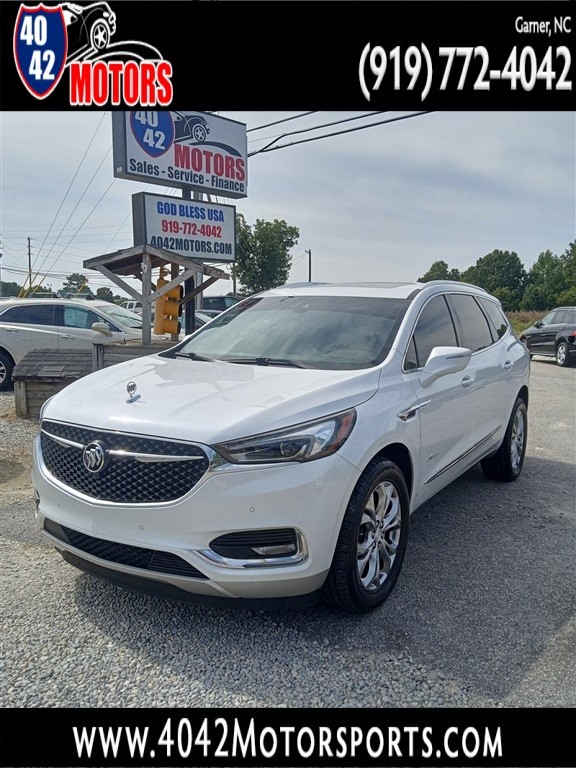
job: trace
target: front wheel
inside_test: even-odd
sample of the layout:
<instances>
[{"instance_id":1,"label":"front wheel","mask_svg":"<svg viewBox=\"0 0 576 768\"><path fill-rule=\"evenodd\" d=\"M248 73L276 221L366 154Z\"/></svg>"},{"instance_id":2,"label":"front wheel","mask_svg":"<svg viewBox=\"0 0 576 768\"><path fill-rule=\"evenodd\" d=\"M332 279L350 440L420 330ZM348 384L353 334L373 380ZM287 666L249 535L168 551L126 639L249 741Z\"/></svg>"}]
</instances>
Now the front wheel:
<instances>
[{"instance_id":1,"label":"front wheel","mask_svg":"<svg viewBox=\"0 0 576 768\"><path fill-rule=\"evenodd\" d=\"M351 496L342 524L331 567L323 589L323 597L328 604L335 608L353 613L363 613L375 609L387 599L399 576L407 545L409 522L409 494L403 473L395 463L386 459L375 459L365 470Z\"/></svg>"},{"instance_id":2,"label":"front wheel","mask_svg":"<svg viewBox=\"0 0 576 768\"><path fill-rule=\"evenodd\" d=\"M562 367L568 367L571 363L569 350L566 342L560 342L557 347L555 356L557 364Z\"/></svg>"},{"instance_id":3,"label":"front wheel","mask_svg":"<svg viewBox=\"0 0 576 768\"><path fill-rule=\"evenodd\" d=\"M6 391L12 388L12 373L14 368L14 364L11 358L4 352L0 351L0 391Z\"/></svg>"},{"instance_id":4,"label":"front wheel","mask_svg":"<svg viewBox=\"0 0 576 768\"><path fill-rule=\"evenodd\" d=\"M504 438L497 452L493 455L482 460L481 465L484 474L487 478L504 482L511 482L518 478L522 469L526 449L528 420L527 415L527 408L524 400L518 398L514 406L506 431Z\"/></svg>"}]
</instances>

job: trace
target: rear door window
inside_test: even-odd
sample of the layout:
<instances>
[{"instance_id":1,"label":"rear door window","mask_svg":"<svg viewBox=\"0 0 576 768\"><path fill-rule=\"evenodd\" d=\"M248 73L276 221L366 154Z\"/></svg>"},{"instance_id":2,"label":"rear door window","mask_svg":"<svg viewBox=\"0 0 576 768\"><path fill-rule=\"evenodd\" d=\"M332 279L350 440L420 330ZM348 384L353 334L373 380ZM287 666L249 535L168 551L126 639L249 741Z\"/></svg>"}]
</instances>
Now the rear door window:
<instances>
[{"instance_id":1,"label":"rear door window","mask_svg":"<svg viewBox=\"0 0 576 768\"><path fill-rule=\"evenodd\" d=\"M43 325L50 326L55 325L54 316L54 306L40 305L31 304L26 306L13 307L2 314L1 318L2 322L10 322L26 324Z\"/></svg>"},{"instance_id":2,"label":"rear door window","mask_svg":"<svg viewBox=\"0 0 576 768\"><path fill-rule=\"evenodd\" d=\"M486 317L473 295L453 294L448 297L448 301L453 314L460 346L469 348L473 353L489 346L493 343L492 334Z\"/></svg>"},{"instance_id":3,"label":"rear door window","mask_svg":"<svg viewBox=\"0 0 576 768\"><path fill-rule=\"evenodd\" d=\"M509 328L509 323L507 317L497 304L486 299L478 298L478 301L488 318L495 341L505 335Z\"/></svg>"}]
</instances>

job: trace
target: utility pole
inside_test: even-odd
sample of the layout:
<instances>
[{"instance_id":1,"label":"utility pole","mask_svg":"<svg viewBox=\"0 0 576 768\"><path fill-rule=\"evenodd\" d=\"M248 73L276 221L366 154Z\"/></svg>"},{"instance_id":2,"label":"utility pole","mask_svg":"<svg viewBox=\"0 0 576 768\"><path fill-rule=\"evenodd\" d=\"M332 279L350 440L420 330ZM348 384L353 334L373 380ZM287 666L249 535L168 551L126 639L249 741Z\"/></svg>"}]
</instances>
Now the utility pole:
<instances>
[{"instance_id":1,"label":"utility pole","mask_svg":"<svg viewBox=\"0 0 576 768\"><path fill-rule=\"evenodd\" d=\"M308 275L308 281L311 282L311 275L312 271L311 260L311 251L309 248L307 252L308 254L308 260L309 264Z\"/></svg>"},{"instance_id":2,"label":"utility pole","mask_svg":"<svg viewBox=\"0 0 576 768\"><path fill-rule=\"evenodd\" d=\"M28 248L28 256L29 278L29 291L31 294L32 284L32 277L31 254L31 238L29 237L27 238Z\"/></svg>"}]
</instances>

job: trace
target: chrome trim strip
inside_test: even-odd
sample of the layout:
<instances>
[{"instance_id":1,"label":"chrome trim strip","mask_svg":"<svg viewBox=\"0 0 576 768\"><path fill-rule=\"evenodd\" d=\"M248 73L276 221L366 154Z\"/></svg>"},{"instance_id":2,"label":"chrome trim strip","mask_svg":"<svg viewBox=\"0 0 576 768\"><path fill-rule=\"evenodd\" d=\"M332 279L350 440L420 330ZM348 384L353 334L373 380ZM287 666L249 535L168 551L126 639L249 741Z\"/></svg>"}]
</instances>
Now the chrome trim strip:
<instances>
[{"instance_id":1,"label":"chrome trim strip","mask_svg":"<svg viewBox=\"0 0 576 768\"><path fill-rule=\"evenodd\" d=\"M208 457L198 456L171 456L163 454L151 454L127 451L123 450L107 449L107 454L120 458L132 458L141 463L154 463L171 462L194 461L200 461Z\"/></svg>"},{"instance_id":2,"label":"chrome trim strip","mask_svg":"<svg viewBox=\"0 0 576 768\"><path fill-rule=\"evenodd\" d=\"M498 427L465 452L425 481L425 484L431 483L447 471L448 471L461 461L466 458L480 447L484 443L494 436L502 428L499 425Z\"/></svg>"},{"instance_id":3,"label":"chrome trim strip","mask_svg":"<svg viewBox=\"0 0 576 768\"><path fill-rule=\"evenodd\" d=\"M161 454L151 454L111 449L105 450L109 455L121 458L132 458L142 463L152 463L192 461L200 461L205 458L201 456L186 456L182 455L172 456ZM46 430L41 428L42 433L64 447L72 447L83 450L86 446L84 444L54 435Z\"/></svg>"},{"instance_id":4,"label":"chrome trim strip","mask_svg":"<svg viewBox=\"0 0 576 768\"><path fill-rule=\"evenodd\" d=\"M178 443L184 445L191 445L199 447L205 450L205 445L195 441L189 441L179 438L171 438L161 437L153 434L141 433L126 431L106 429L102 429L97 427L75 423L66 422L56 419L49 419L47 418L43 421L77 429L83 429L94 432L98 432L98 436L103 438L107 435L120 436L126 436L153 440L161 442L174 443ZM45 433L53 437L49 432Z\"/></svg>"},{"instance_id":5,"label":"chrome trim strip","mask_svg":"<svg viewBox=\"0 0 576 768\"><path fill-rule=\"evenodd\" d=\"M84 444L80 443L57 436L50 433L44 429L41 429L41 432L51 439L64 447L72 447L83 450L85 448Z\"/></svg>"}]
</instances>

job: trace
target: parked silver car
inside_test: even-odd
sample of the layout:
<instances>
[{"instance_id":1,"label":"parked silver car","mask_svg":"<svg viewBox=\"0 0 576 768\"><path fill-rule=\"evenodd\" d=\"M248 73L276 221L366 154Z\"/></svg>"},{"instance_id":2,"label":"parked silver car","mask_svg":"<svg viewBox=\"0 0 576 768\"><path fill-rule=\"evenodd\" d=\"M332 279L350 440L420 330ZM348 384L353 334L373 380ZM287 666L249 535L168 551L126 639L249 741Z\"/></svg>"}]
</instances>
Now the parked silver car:
<instances>
[{"instance_id":1,"label":"parked silver car","mask_svg":"<svg viewBox=\"0 0 576 768\"><path fill-rule=\"evenodd\" d=\"M107 343L121 341L142 340L142 318L138 315L107 301L78 299L7 298L0 300L0 392L12 386L11 376L15 366L30 349L91 349L94 343Z\"/></svg>"}]
</instances>

